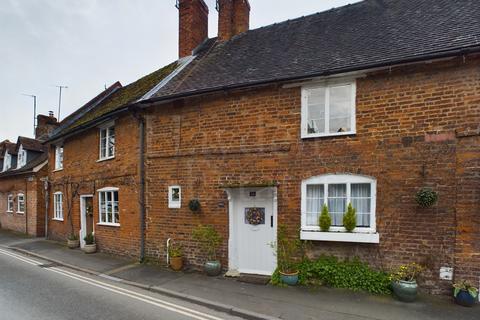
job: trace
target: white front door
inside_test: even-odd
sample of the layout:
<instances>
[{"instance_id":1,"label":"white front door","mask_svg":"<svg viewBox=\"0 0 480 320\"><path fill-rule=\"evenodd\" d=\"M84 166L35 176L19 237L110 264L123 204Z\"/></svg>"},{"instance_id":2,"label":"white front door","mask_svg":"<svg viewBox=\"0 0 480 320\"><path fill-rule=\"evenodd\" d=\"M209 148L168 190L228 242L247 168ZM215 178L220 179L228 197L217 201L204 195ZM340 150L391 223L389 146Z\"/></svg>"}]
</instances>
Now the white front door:
<instances>
[{"instance_id":1,"label":"white front door","mask_svg":"<svg viewBox=\"0 0 480 320\"><path fill-rule=\"evenodd\" d=\"M250 189L239 189L230 191L232 202L230 207L233 211L231 217L231 231L233 231L230 248L231 252L230 267L241 273L249 274L270 275L273 273L276 267L276 259L272 245L276 240L276 188L252 188Z\"/></svg>"}]
</instances>

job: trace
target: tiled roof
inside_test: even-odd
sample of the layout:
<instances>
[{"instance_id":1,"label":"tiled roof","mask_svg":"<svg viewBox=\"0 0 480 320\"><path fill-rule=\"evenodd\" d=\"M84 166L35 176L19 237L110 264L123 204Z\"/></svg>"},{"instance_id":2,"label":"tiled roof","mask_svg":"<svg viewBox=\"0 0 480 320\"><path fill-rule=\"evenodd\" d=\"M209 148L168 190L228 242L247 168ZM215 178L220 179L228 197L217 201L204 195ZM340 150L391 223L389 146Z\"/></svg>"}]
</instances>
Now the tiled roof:
<instances>
[{"instance_id":1,"label":"tiled roof","mask_svg":"<svg viewBox=\"0 0 480 320\"><path fill-rule=\"evenodd\" d=\"M480 0L366 0L354 4L245 32L223 43L211 38L199 49L194 60L162 86L155 87L176 69L180 61L171 64L125 87L118 89L99 104L68 125L57 131L54 136L58 137L94 122L98 119L138 101L148 92L147 102L186 95L251 85L334 74L427 59L444 55L458 54L466 50L480 51Z\"/></svg>"},{"instance_id":2,"label":"tiled roof","mask_svg":"<svg viewBox=\"0 0 480 320\"><path fill-rule=\"evenodd\" d=\"M49 140L55 139L57 137L62 136L87 123L111 112L115 111L135 102L141 98L171 73L175 70L178 62L174 62L124 87L116 87L114 91L93 107L89 109L73 121L68 124L67 119L63 120L58 130L56 130Z\"/></svg>"},{"instance_id":3,"label":"tiled roof","mask_svg":"<svg viewBox=\"0 0 480 320\"><path fill-rule=\"evenodd\" d=\"M25 150L33 151L38 152L44 152L46 151L46 147L38 140L33 139L25 137L19 137L18 140L16 147L16 152L18 152L18 148L19 148L21 144Z\"/></svg>"},{"instance_id":4,"label":"tiled roof","mask_svg":"<svg viewBox=\"0 0 480 320\"><path fill-rule=\"evenodd\" d=\"M0 179L6 177L7 177L24 174L27 173L32 173L35 168L48 160L48 155L47 153L44 153L40 154L36 157L28 162L25 166L19 169L13 168L9 170L4 172L0 172Z\"/></svg>"},{"instance_id":5,"label":"tiled roof","mask_svg":"<svg viewBox=\"0 0 480 320\"><path fill-rule=\"evenodd\" d=\"M294 78L332 74L347 71L364 69L381 65L393 64L434 54L476 46L480 46L480 0L367 0L354 4L276 24L243 33L224 43L216 43L212 45L208 54L197 59L191 67L177 76L177 80L159 91L153 96L162 97L177 94L223 88L230 86L243 85Z\"/></svg>"}]
</instances>

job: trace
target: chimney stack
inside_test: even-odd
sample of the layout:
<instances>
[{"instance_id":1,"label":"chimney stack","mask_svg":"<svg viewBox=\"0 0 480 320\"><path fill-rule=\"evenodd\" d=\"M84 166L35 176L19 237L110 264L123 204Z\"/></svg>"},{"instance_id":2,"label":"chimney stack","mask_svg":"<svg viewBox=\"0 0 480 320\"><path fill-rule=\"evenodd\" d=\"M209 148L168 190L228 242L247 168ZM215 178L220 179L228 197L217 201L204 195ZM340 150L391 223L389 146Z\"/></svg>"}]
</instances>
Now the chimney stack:
<instances>
[{"instance_id":1,"label":"chimney stack","mask_svg":"<svg viewBox=\"0 0 480 320\"><path fill-rule=\"evenodd\" d=\"M51 132L59 126L57 119L53 116L53 113L54 112L50 111L48 116L39 114L37 117L37 125L35 135L35 139L42 141L46 140Z\"/></svg>"},{"instance_id":2,"label":"chimney stack","mask_svg":"<svg viewBox=\"0 0 480 320\"><path fill-rule=\"evenodd\" d=\"M217 9L219 13L218 36L219 41L228 41L233 37L241 33L245 32L249 30L250 14L250 5L248 0L217 0Z\"/></svg>"},{"instance_id":3,"label":"chimney stack","mask_svg":"<svg viewBox=\"0 0 480 320\"><path fill-rule=\"evenodd\" d=\"M203 0L177 0L177 7L179 10L179 58L181 58L192 55L192 51L205 41L208 37L208 21L209 9Z\"/></svg>"}]
</instances>

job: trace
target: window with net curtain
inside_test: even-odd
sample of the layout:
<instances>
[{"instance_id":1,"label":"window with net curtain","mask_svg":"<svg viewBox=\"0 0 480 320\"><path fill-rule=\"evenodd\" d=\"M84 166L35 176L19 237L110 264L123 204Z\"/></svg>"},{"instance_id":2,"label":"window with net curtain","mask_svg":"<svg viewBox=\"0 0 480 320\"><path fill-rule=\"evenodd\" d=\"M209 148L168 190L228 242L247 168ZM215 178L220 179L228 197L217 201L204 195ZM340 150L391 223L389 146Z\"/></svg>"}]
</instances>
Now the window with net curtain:
<instances>
[{"instance_id":1,"label":"window with net curtain","mask_svg":"<svg viewBox=\"0 0 480 320\"><path fill-rule=\"evenodd\" d=\"M318 220L324 204L328 207L332 220L332 229L339 228L343 228L343 217L350 202L356 210L357 216L357 229L375 229L375 194L376 183L374 179L369 177L353 175L326 175L311 178L305 181L302 186L302 197L303 211L302 228L308 228L315 230L319 224Z\"/></svg>"}]
</instances>

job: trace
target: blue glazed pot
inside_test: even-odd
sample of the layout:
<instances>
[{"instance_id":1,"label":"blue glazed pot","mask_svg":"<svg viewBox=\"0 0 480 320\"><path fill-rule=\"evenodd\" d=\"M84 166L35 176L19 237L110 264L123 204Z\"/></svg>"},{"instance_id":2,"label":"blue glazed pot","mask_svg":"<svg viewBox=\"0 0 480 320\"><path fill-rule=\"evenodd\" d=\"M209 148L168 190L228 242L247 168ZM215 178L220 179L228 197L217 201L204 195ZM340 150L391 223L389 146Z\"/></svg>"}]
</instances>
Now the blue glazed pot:
<instances>
[{"instance_id":1,"label":"blue glazed pot","mask_svg":"<svg viewBox=\"0 0 480 320\"><path fill-rule=\"evenodd\" d=\"M460 305L466 307L473 307L473 306L475 303L476 302L474 297L467 291L465 290L461 290L457 295L455 298L455 302Z\"/></svg>"},{"instance_id":2,"label":"blue glazed pot","mask_svg":"<svg viewBox=\"0 0 480 320\"><path fill-rule=\"evenodd\" d=\"M404 281L400 280L402 281L397 281L392 283L393 292L398 299L399 300L403 302L413 302L416 300L418 292L418 286L416 282L417 281Z\"/></svg>"},{"instance_id":3,"label":"blue glazed pot","mask_svg":"<svg viewBox=\"0 0 480 320\"><path fill-rule=\"evenodd\" d=\"M210 276L216 276L220 275L221 271L222 271L221 264L219 261L209 261L205 263L204 268L205 272Z\"/></svg>"},{"instance_id":4,"label":"blue glazed pot","mask_svg":"<svg viewBox=\"0 0 480 320\"><path fill-rule=\"evenodd\" d=\"M298 277L299 279L298 272L294 273L284 273L280 272L280 276L281 280L283 283L291 286L295 286L298 282Z\"/></svg>"}]
</instances>

